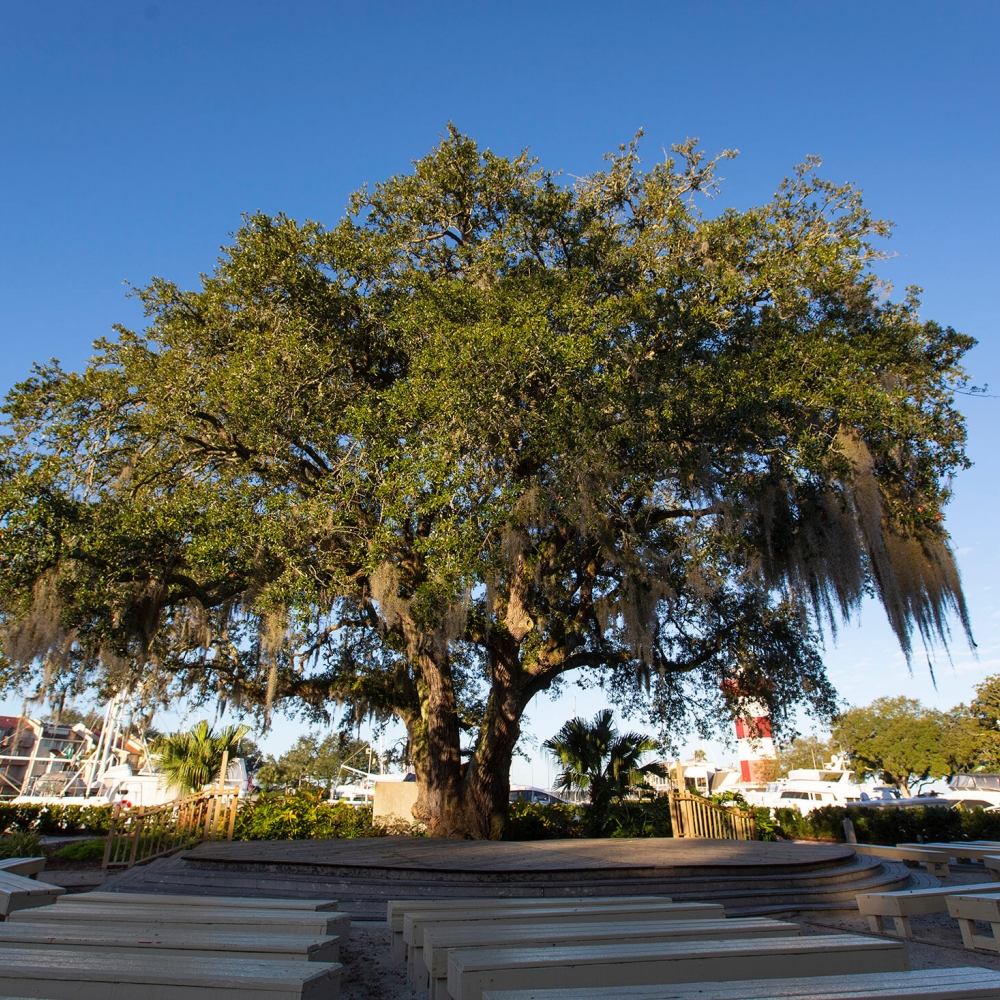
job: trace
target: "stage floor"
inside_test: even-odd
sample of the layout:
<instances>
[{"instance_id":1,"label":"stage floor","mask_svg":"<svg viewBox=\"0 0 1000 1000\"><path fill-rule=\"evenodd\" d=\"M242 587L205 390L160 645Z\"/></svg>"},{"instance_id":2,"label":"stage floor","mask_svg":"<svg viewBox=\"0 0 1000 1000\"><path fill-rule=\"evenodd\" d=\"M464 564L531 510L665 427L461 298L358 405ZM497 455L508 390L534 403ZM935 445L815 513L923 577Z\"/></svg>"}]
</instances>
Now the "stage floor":
<instances>
[{"instance_id":1,"label":"stage floor","mask_svg":"<svg viewBox=\"0 0 1000 1000\"><path fill-rule=\"evenodd\" d=\"M728 869L748 873L756 869L799 871L849 862L855 853L849 845L778 842L759 842L661 838L555 840L523 842L491 842L389 837L343 840L220 842L203 844L183 855L192 861L228 865L300 865L320 867L462 873L627 872L659 873L695 869Z\"/></svg>"}]
</instances>

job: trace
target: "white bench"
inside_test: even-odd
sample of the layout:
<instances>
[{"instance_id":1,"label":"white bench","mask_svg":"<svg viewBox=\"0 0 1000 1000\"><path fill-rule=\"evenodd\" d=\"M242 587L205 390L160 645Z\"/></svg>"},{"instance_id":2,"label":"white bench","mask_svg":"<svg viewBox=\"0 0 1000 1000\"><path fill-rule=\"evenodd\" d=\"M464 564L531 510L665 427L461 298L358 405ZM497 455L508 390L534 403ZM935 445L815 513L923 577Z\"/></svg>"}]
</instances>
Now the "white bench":
<instances>
[{"instance_id":1,"label":"white bench","mask_svg":"<svg viewBox=\"0 0 1000 1000\"><path fill-rule=\"evenodd\" d=\"M911 916L948 912L947 897L957 893L972 894L983 892L996 892L1000 887L995 882L950 887L858 894L856 898L860 913L867 918L870 927L874 933L886 933L884 921L887 916L892 919L897 937L908 939L913 937L909 920Z\"/></svg>"},{"instance_id":2,"label":"white bench","mask_svg":"<svg viewBox=\"0 0 1000 1000\"><path fill-rule=\"evenodd\" d=\"M966 894L966 886L952 887L953 895L947 896L947 904L950 915L958 920L965 947L971 949L977 948L994 951L1000 951L1000 892L995 891L991 894ZM991 923L993 935L979 935L976 929L975 921Z\"/></svg>"},{"instance_id":3,"label":"white bench","mask_svg":"<svg viewBox=\"0 0 1000 1000\"><path fill-rule=\"evenodd\" d=\"M407 946L407 965L409 978L415 988L427 988L426 972L422 957L422 941L425 928L445 923L466 926L472 923L518 925L529 924L536 925L559 923L602 923L612 920L619 922L634 922L651 920L725 918L724 908L719 904L687 903L641 903L619 902L592 906L581 904L573 907L494 910L479 908L469 910L427 911L420 910L407 912L404 917L404 940Z\"/></svg>"},{"instance_id":4,"label":"white bench","mask_svg":"<svg viewBox=\"0 0 1000 1000\"><path fill-rule=\"evenodd\" d=\"M143 893L91 891L71 895L66 898L65 902L128 904L177 904L181 905L259 909L276 909L313 912L338 911L338 901L304 899L181 894L150 892Z\"/></svg>"},{"instance_id":5,"label":"white bench","mask_svg":"<svg viewBox=\"0 0 1000 1000\"><path fill-rule=\"evenodd\" d=\"M453 909L468 909L477 907L487 907L491 909L525 908L534 906L547 907L605 903L631 899L640 902L658 901L671 903L671 896L593 896L589 897L506 897L502 898L472 897L440 899L426 898L389 900L387 904L387 922L390 934L390 960L395 964L406 962L406 948L403 939L403 919L406 910Z\"/></svg>"},{"instance_id":6,"label":"white bench","mask_svg":"<svg viewBox=\"0 0 1000 1000\"><path fill-rule=\"evenodd\" d=\"M527 925L454 926L449 924L426 928L423 933L422 954L425 972L430 981L430 1000L447 1000L448 957L453 951L468 948L534 947L579 944L610 944L623 941L634 943L645 941L690 940L799 936L800 930L797 924L767 918L753 917L728 919L648 921L623 923Z\"/></svg>"},{"instance_id":7,"label":"white bench","mask_svg":"<svg viewBox=\"0 0 1000 1000\"><path fill-rule=\"evenodd\" d=\"M272 960L338 962L340 937L266 932L249 933L243 929L164 924L153 927L117 924L109 927L99 923L78 924L63 922L7 922L0 925L0 958L6 948L54 948L92 953L98 950L113 950L117 953L191 953L206 957L236 957L240 955Z\"/></svg>"},{"instance_id":8,"label":"white bench","mask_svg":"<svg viewBox=\"0 0 1000 1000\"><path fill-rule=\"evenodd\" d=\"M916 848L930 850L944 854L958 861L962 859L973 861L982 861L986 856L1000 854L1000 846L970 842L935 842L922 845L916 844L903 844L897 845L903 849Z\"/></svg>"},{"instance_id":9,"label":"white bench","mask_svg":"<svg viewBox=\"0 0 1000 1000\"><path fill-rule=\"evenodd\" d=\"M902 942L848 935L819 935L802 937L766 938L738 942L721 940L513 949L474 949L454 951L449 957L448 989L453 1000L481 1000L484 990L496 990L647 985L669 982L719 981L908 970L909 962Z\"/></svg>"},{"instance_id":10,"label":"white bench","mask_svg":"<svg viewBox=\"0 0 1000 1000\"><path fill-rule=\"evenodd\" d=\"M7 918L16 911L21 912L34 907L48 907L67 891L62 887L53 885L20 875L7 872L0 872L0 915Z\"/></svg>"},{"instance_id":11,"label":"white bench","mask_svg":"<svg viewBox=\"0 0 1000 1000\"><path fill-rule=\"evenodd\" d=\"M908 861L924 865L928 872L935 875L942 875L947 877L950 873L948 852L929 849L923 845L901 846L858 844L851 844L857 854L879 857L891 860L897 860Z\"/></svg>"},{"instance_id":12,"label":"white bench","mask_svg":"<svg viewBox=\"0 0 1000 1000\"><path fill-rule=\"evenodd\" d=\"M1000 996L1000 973L984 968L949 968L830 976L647 986L604 987L596 989L516 990L490 990L483 994L484 1000L565 1000L947 1000L983 1000Z\"/></svg>"},{"instance_id":13,"label":"white bench","mask_svg":"<svg viewBox=\"0 0 1000 1000\"><path fill-rule=\"evenodd\" d=\"M345 938L349 936L351 914L338 912L299 912L258 909L231 909L219 907L190 907L173 905L117 907L103 903L89 904L60 902L42 909L23 910L11 915L10 919L19 922L43 922L58 921L107 927L115 925L136 926L151 926L174 924L218 926L244 929L249 932L294 933L319 936L338 935Z\"/></svg>"},{"instance_id":14,"label":"white bench","mask_svg":"<svg viewBox=\"0 0 1000 1000\"><path fill-rule=\"evenodd\" d=\"M996 854L983 856L983 864L993 879L1000 881L1000 848L996 848Z\"/></svg>"},{"instance_id":15,"label":"white bench","mask_svg":"<svg viewBox=\"0 0 1000 1000\"><path fill-rule=\"evenodd\" d=\"M0 871L27 877L34 877L44 870L46 862L45 857L37 857L21 858L12 858L0 859Z\"/></svg>"},{"instance_id":16,"label":"white bench","mask_svg":"<svg viewBox=\"0 0 1000 1000\"><path fill-rule=\"evenodd\" d=\"M244 956L236 958L208 958L186 955L182 962L174 955L115 955L109 952L88 954L52 948L43 955L37 949L0 949L0 988L8 993L59 1000L105 1000L129 997L149 1000L337 1000L341 968L339 964L255 960Z\"/></svg>"}]
</instances>

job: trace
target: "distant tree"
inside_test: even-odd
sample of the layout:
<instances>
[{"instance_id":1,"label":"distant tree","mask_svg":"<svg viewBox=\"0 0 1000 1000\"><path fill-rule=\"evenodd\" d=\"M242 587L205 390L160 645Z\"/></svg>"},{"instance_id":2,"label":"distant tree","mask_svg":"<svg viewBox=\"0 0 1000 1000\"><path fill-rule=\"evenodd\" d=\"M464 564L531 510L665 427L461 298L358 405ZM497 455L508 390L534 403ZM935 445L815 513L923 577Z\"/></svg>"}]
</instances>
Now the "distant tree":
<instances>
[{"instance_id":1,"label":"distant tree","mask_svg":"<svg viewBox=\"0 0 1000 1000\"><path fill-rule=\"evenodd\" d=\"M982 771L994 773L1000 772L1000 675L993 675L984 679L975 689L975 696L968 706L960 704L947 713L944 740L944 751L952 773Z\"/></svg>"},{"instance_id":2,"label":"distant tree","mask_svg":"<svg viewBox=\"0 0 1000 1000\"><path fill-rule=\"evenodd\" d=\"M190 730L161 737L155 742L151 750L167 780L168 786L186 792L196 792L205 785L218 779L224 754L228 750L230 759L236 758L239 741L250 731L246 725L229 726L216 733L204 719Z\"/></svg>"},{"instance_id":3,"label":"distant tree","mask_svg":"<svg viewBox=\"0 0 1000 1000\"><path fill-rule=\"evenodd\" d=\"M869 706L852 708L833 718L832 738L848 752L859 778L873 773L886 783L900 786L906 795L911 794L911 786L949 774L951 769L947 758L945 742L947 716L938 711L924 707L918 700L901 697L876 699Z\"/></svg>"},{"instance_id":4,"label":"distant tree","mask_svg":"<svg viewBox=\"0 0 1000 1000\"><path fill-rule=\"evenodd\" d=\"M643 757L657 749L657 743L652 737L637 732L619 733L614 723L612 710L606 709L597 713L592 722L577 717L567 721L555 736L541 744L563 768L554 786L564 790L580 789L588 793L590 811L589 822L593 832L598 832L603 828L610 806L631 794L648 790L647 775L666 775L666 766L658 762L642 763Z\"/></svg>"},{"instance_id":5,"label":"distant tree","mask_svg":"<svg viewBox=\"0 0 1000 1000\"><path fill-rule=\"evenodd\" d=\"M787 745L779 745L777 749L777 766L776 771L778 776L786 776L790 769L822 769L825 763L829 761L836 751L836 745L830 738L824 739L815 735L798 736Z\"/></svg>"},{"instance_id":6,"label":"distant tree","mask_svg":"<svg viewBox=\"0 0 1000 1000\"><path fill-rule=\"evenodd\" d=\"M341 732L321 738L316 734L302 734L293 746L276 760L272 757L258 770L255 780L263 787L291 789L300 789L304 783L320 786L328 793L341 777L343 764L353 760L353 766L363 769L368 766L368 757L363 753L369 746L363 741L352 739L345 733Z\"/></svg>"}]
</instances>

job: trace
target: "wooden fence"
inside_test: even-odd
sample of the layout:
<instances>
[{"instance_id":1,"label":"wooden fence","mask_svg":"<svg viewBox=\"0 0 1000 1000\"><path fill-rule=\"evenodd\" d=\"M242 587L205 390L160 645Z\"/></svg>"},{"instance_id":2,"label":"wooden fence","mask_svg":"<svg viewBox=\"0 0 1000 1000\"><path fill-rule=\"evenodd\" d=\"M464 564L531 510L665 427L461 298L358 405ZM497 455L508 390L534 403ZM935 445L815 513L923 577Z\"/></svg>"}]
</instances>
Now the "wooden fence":
<instances>
[{"instance_id":1,"label":"wooden fence","mask_svg":"<svg viewBox=\"0 0 1000 1000\"><path fill-rule=\"evenodd\" d=\"M102 868L128 867L210 840L223 839L232 840L239 800L238 789L219 790L213 789L154 806L130 808L114 805Z\"/></svg>"},{"instance_id":2,"label":"wooden fence","mask_svg":"<svg viewBox=\"0 0 1000 1000\"><path fill-rule=\"evenodd\" d=\"M673 836L744 840L756 840L756 826L754 814L751 810L723 806L693 794L673 790L668 793Z\"/></svg>"}]
</instances>

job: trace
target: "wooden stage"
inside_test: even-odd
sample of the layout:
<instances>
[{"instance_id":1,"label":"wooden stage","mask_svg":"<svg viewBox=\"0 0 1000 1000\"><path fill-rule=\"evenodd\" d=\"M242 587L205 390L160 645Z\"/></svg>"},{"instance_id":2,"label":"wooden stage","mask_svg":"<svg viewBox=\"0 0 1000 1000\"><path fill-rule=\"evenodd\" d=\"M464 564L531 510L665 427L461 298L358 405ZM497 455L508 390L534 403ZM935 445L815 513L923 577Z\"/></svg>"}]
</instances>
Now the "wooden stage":
<instances>
[{"instance_id":1,"label":"wooden stage","mask_svg":"<svg viewBox=\"0 0 1000 1000\"><path fill-rule=\"evenodd\" d=\"M856 854L850 845L653 838L631 839L583 839L516 842L465 841L399 837L331 840L206 843L186 853L184 858L201 865L302 866L341 869L365 869L371 874L380 871L391 877L411 873L532 875L587 874L594 876L635 874L641 877L715 870L749 874L756 871L804 871L848 862Z\"/></svg>"}]
</instances>

